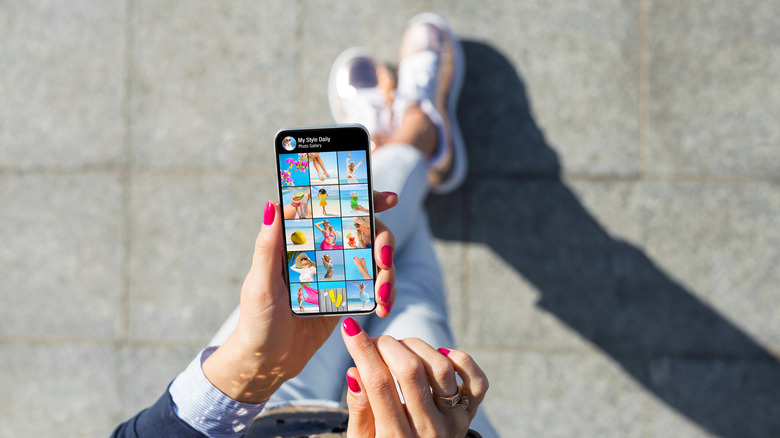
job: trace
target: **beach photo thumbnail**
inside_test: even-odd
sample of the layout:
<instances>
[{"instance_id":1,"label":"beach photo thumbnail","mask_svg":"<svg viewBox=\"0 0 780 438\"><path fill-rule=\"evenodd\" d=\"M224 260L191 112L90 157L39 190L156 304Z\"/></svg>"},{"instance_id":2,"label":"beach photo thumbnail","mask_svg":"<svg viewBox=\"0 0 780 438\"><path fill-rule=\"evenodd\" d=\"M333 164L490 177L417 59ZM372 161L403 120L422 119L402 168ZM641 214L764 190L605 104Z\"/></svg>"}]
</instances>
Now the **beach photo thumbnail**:
<instances>
[{"instance_id":1,"label":"beach photo thumbnail","mask_svg":"<svg viewBox=\"0 0 780 438\"><path fill-rule=\"evenodd\" d=\"M320 308L319 303L319 292L316 288L316 283L291 283L290 287L292 308L293 312L298 314L309 313L318 313Z\"/></svg>"},{"instance_id":2,"label":"beach photo thumbnail","mask_svg":"<svg viewBox=\"0 0 780 438\"><path fill-rule=\"evenodd\" d=\"M317 275L317 280L321 282L338 281L345 281L344 251L340 250L332 250L330 251L316 251ZM330 266L329 270L326 266Z\"/></svg>"},{"instance_id":3,"label":"beach photo thumbnail","mask_svg":"<svg viewBox=\"0 0 780 438\"><path fill-rule=\"evenodd\" d=\"M339 151L338 156L339 182L341 184L346 184L367 183L368 181L367 174L366 151Z\"/></svg>"},{"instance_id":4,"label":"beach photo thumbnail","mask_svg":"<svg viewBox=\"0 0 780 438\"><path fill-rule=\"evenodd\" d=\"M341 216L365 216L369 215L369 199L368 184L351 184L340 186L340 200Z\"/></svg>"},{"instance_id":5,"label":"beach photo thumbnail","mask_svg":"<svg viewBox=\"0 0 780 438\"><path fill-rule=\"evenodd\" d=\"M285 242L288 251L298 251L315 250L315 242L313 225L311 219L303 219L299 220L284 220L285 230Z\"/></svg>"},{"instance_id":6,"label":"beach photo thumbnail","mask_svg":"<svg viewBox=\"0 0 780 438\"><path fill-rule=\"evenodd\" d=\"M339 172L337 162L337 152L321 152L319 153L309 153L309 169L311 185L317 184L322 185L333 185L338 184L339 180L338 178Z\"/></svg>"},{"instance_id":7,"label":"beach photo thumbnail","mask_svg":"<svg viewBox=\"0 0 780 438\"><path fill-rule=\"evenodd\" d=\"M342 230L343 245L344 249L364 249L370 247L370 227L371 225L370 218L365 216L358 217L347 217L342 219Z\"/></svg>"},{"instance_id":8,"label":"beach photo thumbnail","mask_svg":"<svg viewBox=\"0 0 780 438\"><path fill-rule=\"evenodd\" d=\"M312 283L316 281L317 269L315 255L315 251L293 251L287 253L287 260L288 272L290 283L296 282L303 283Z\"/></svg>"},{"instance_id":9,"label":"beach photo thumbnail","mask_svg":"<svg viewBox=\"0 0 780 438\"><path fill-rule=\"evenodd\" d=\"M345 274L346 280L372 280L371 276L373 275L373 255L371 249L360 249L356 250L344 250L345 270ZM361 269L365 266L365 270Z\"/></svg>"},{"instance_id":10,"label":"beach photo thumbnail","mask_svg":"<svg viewBox=\"0 0 780 438\"><path fill-rule=\"evenodd\" d=\"M281 186L285 187L294 186L308 186L310 182L308 166L309 166L308 157L306 153L298 153L294 154L279 154Z\"/></svg>"},{"instance_id":11,"label":"beach photo thumbnail","mask_svg":"<svg viewBox=\"0 0 780 438\"><path fill-rule=\"evenodd\" d=\"M348 311L352 312L359 311L372 311L376 304L375 301L374 282L370 280L357 280L347 282Z\"/></svg>"},{"instance_id":12,"label":"beach photo thumbnail","mask_svg":"<svg viewBox=\"0 0 780 438\"><path fill-rule=\"evenodd\" d=\"M348 308L347 292L346 285L344 281L328 283L321 283L319 290L319 311L323 313L346 312Z\"/></svg>"},{"instance_id":13,"label":"beach photo thumbnail","mask_svg":"<svg viewBox=\"0 0 780 438\"><path fill-rule=\"evenodd\" d=\"M313 211L312 209L311 194L307 187L282 187L282 201L281 205L284 219L298 219L311 218Z\"/></svg>"},{"instance_id":14,"label":"beach photo thumbnail","mask_svg":"<svg viewBox=\"0 0 780 438\"><path fill-rule=\"evenodd\" d=\"M315 219L312 221L314 226L314 241L315 249L324 250L339 249L343 249L342 226L342 218L330 218L328 219Z\"/></svg>"},{"instance_id":15,"label":"beach photo thumbnail","mask_svg":"<svg viewBox=\"0 0 780 438\"><path fill-rule=\"evenodd\" d=\"M311 187L312 211L313 218L339 217L341 209L340 202L340 193L339 186L335 185L326 186L319 185Z\"/></svg>"}]
</instances>

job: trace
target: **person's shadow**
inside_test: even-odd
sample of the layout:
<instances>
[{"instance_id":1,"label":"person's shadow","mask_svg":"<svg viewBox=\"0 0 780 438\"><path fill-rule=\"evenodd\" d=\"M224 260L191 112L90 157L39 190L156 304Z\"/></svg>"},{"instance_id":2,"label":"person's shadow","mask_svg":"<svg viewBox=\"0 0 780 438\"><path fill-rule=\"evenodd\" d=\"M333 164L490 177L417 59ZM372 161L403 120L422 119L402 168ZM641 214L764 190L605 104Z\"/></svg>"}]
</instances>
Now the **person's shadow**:
<instances>
[{"instance_id":1,"label":"person's shadow","mask_svg":"<svg viewBox=\"0 0 780 438\"><path fill-rule=\"evenodd\" d=\"M435 236L440 239L483 244L531 282L541 295L538 305L592 343L658 399L714 435L729 437L780 437L780 365L777 358L662 271L638 248L612 237L582 205L560 177L560 163L533 119L523 81L508 60L487 44L466 41L464 45L467 61L466 81L459 105L459 118L469 152L470 176L463 188L451 196L429 197L426 205ZM466 200L466 211L460 220L451 218L453 204ZM488 214L499 209L506 214Z\"/></svg>"}]
</instances>

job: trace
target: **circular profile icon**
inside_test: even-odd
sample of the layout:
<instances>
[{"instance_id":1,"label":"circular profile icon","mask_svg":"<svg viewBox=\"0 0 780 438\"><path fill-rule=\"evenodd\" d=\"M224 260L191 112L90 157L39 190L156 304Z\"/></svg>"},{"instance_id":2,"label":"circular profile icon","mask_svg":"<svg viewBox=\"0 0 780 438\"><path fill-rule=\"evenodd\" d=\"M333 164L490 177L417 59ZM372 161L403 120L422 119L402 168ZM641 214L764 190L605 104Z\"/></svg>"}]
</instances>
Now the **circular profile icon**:
<instances>
[{"instance_id":1,"label":"circular profile icon","mask_svg":"<svg viewBox=\"0 0 780 438\"><path fill-rule=\"evenodd\" d=\"M295 149L296 145L296 141L293 137L289 136L288 136L283 139L283 146L287 151L291 151Z\"/></svg>"}]
</instances>

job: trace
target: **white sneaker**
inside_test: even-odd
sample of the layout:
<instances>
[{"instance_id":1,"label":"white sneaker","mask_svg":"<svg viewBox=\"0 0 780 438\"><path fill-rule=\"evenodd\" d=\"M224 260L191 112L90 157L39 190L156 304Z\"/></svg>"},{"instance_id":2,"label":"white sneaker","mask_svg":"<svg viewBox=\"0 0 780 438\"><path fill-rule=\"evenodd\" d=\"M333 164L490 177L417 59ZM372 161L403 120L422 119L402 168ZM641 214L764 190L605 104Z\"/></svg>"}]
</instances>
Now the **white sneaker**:
<instances>
[{"instance_id":1,"label":"white sneaker","mask_svg":"<svg viewBox=\"0 0 780 438\"><path fill-rule=\"evenodd\" d=\"M337 123L359 123L366 127L373 139L377 136L389 136L391 130L392 106L395 86L395 82L391 73L383 64L375 60L368 50L360 48L350 48L339 55L332 66L328 87L328 95L331 112L334 119Z\"/></svg>"},{"instance_id":2,"label":"white sneaker","mask_svg":"<svg viewBox=\"0 0 780 438\"><path fill-rule=\"evenodd\" d=\"M464 78L465 66L463 51L459 41L447 23L441 16L431 13L423 13L412 18L409 22L402 38L398 71L398 85L393 111L397 116L396 120L400 121L405 110L410 104L417 103L436 126L438 130L439 146L429 162L429 182L434 193L443 194L454 191L465 180L467 169L467 157L464 143L457 120L457 105Z\"/></svg>"}]
</instances>

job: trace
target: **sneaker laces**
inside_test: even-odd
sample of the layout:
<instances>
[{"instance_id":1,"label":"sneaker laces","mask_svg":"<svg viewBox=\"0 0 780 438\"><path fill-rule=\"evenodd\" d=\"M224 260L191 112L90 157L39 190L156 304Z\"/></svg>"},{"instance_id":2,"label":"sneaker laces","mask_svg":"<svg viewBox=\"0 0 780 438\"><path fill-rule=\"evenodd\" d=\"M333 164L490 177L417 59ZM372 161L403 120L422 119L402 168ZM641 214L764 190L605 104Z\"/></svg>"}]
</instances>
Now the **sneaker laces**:
<instances>
[{"instance_id":1,"label":"sneaker laces","mask_svg":"<svg viewBox=\"0 0 780 438\"><path fill-rule=\"evenodd\" d=\"M359 123L366 127L372 136L380 133L389 134L390 130L391 116L391 108L385 95L379 90L374 88L364 89L358 88L354 97L342 100L342 107L347 120L351 122Z\"/></svg>"},{"instance_id":2,"label":"sneaker laces","mask_svg":"<svg viewBox=\"0 0 780 438\"><path fill-rule=\"evenodd\" d=\"M438 165L445 152L445 146L449 141L449 133L445 126L442 118L434 104L436 92L439 85L437 72L439 67L440 57L437 52L430 50L425 50L405 57L399 65L397 95L392 111L397 115L395 124L400 124L406 108L413 103L418 103L422 109L435 125L439 135L439 143L433 156L429 161L429 165Z\"/></svg>"},{"instance_id":3,"label":"sneaker laces","mask_svg":"<svg viewBox=\"0 0 780 438\"><path fill-rule=\"evenodd\" d=\"M408 56L400 63L399 67L397 92L400 100L408 102L420 102L424 100L434 100L437 86L437 72L439 61L439 57L437 53L431 50L426 50Z\"/></svg>"}]
</instances>

